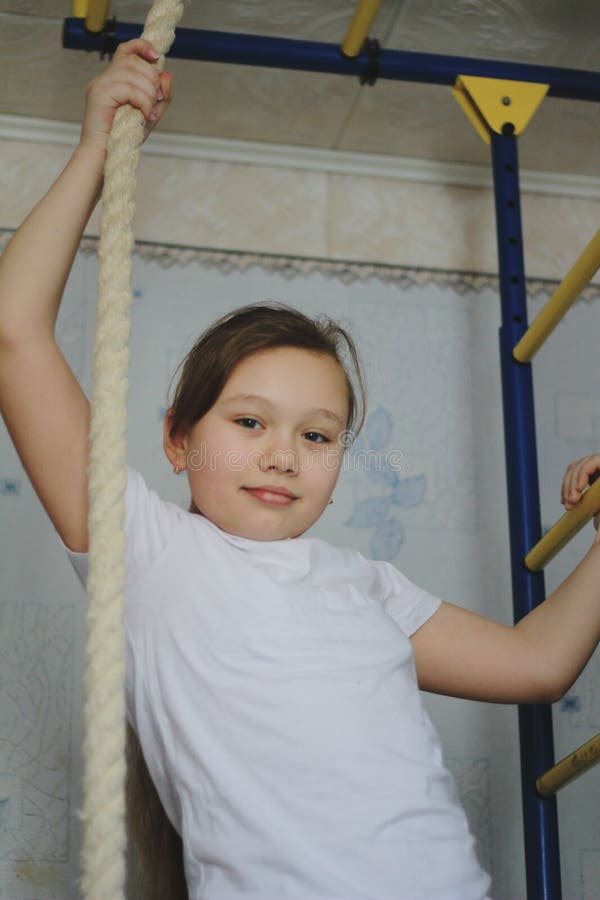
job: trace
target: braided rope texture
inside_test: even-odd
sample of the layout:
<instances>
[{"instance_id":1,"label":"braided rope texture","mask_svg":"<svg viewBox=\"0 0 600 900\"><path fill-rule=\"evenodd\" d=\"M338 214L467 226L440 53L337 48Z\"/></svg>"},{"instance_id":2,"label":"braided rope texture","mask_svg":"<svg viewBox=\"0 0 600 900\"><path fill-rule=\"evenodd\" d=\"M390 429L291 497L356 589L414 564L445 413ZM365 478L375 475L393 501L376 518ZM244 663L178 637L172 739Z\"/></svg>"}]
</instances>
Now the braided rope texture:
<instances>
[{"instance_id":1,"label":"braided rope texture","mask_svg":"<svg viewBox=\"0 0 600 900\"><path fill-rule=\"evenodd\" d=\"M127 402L134 203L137 169L144 132L144 114L128 105L117 110L108 143L99 252L99 288L90 438L89 481L89 561L85 695L85 754L81 888L84 900L123 900L125 888L125 700L124 696L125 650L123 618L125 565L124 506ZM183 13L183 0L155 0L146 20L143 35L161 55L159 68L174 39L176 26Z\"/></svg>"}]
</instances>

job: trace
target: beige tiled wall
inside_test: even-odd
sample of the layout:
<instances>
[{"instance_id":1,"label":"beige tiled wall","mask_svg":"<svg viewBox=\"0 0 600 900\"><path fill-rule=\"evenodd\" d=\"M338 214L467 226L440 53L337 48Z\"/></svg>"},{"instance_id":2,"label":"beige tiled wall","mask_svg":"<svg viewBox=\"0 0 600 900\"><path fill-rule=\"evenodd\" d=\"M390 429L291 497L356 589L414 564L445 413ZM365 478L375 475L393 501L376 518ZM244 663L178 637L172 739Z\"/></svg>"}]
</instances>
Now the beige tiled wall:
<instances>
[{"instance_id":1,"label":"beige tiled wall","mask_svg":"<svg viewBox=\"0 0 600 900\"><path fill-rule=\"evenodd\" d=\"M143 157L138 174L136 234L140 239L160 243L373 262L462 271L495 272L497 268L493 194L487 189L407 181L397 178L383 178L154 156ZM531 277L561 279L599 226L600 200L522 193L522 208L527 274ZM0 228L15 228L67 161L70 150L64 146L3 139L0 143ZM98 234L98 212L90 223L88 234Z\"/></svg>"}]
</instances>

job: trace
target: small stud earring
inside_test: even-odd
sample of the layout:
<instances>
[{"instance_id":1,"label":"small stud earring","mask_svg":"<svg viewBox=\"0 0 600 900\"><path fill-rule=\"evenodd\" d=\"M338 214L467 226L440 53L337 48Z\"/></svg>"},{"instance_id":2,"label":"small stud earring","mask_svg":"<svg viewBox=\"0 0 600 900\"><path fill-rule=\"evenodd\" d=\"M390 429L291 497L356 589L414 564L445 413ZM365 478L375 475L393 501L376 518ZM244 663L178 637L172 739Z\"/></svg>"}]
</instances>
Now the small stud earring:
<instances>
[{"instance_id":1,"label":"small stud earring","mask_svg":"<svg viewBox=\"0 0 600 900\"><path fill-rule=\"evenodd\" d=\"M181 466L178 462L174 465L173 469L173 473L177 475L178 475L183 471L185 470L185 467Z\"/></svg>"},{"instance_id":2,"label":"small stud earring","mask_svg":"<svg viewBox=\"0 0 600 900\"><path fill-rule=\"evenodd\" d=\"M332 505L334 502L333 498L330 498L328 502L328 505Z\"/></svg>"}]
</instances>

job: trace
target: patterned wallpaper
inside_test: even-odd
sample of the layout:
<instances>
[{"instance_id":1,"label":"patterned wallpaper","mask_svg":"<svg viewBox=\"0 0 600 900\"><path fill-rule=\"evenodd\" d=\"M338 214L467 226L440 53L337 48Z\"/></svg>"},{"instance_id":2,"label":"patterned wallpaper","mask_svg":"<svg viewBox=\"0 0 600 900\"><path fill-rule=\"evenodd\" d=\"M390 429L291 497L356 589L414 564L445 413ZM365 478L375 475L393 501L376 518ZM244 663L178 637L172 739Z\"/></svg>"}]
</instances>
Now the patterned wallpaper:
<instances>
[{"instance_id":1,"label":"patterned wallpaper","mask_svg":"<svg viewBox=\"0 0 600 900\"><path fill-rule=\"evenodd\" d=\"M315 534L394 562L409 578L437 595L508 623L512 617L497 334L499 307L495 283L484 276L405 269L332 265L248 254L185 251L151 245L134 260L129 459L164 498L187 504L186 481L173 478L161 451L161 426L167 388L178 360L199 330L227 309L260 297L280 298L312 314L326 310L357 336L366 370L370 407L361 441L346 462L333 504L315 528ZM4 432L0 428L0 515L3 526L3 563L0 608L0 894L3 900L80 900L76 882L80 833L77 811L81 803L81 719L85 597ZM520 900L525 896L515 708L427 697L427 707L439 731L484 864L492 871L496 900ZM597 302L577 303L537 359L535 374L543 527L560 516L558 484L567 461L596 449L600 440L596 339L600 306ZM595 900L600 869L600 835L596 824L600 766L562 792L560 813L564 896L572 900ZM82 252L68 284L57 333L72 370L89 391L96 284L95 258ZM562 756L600 729L600 709L597 690L600 660L597 653L564 700L555 706L556 752ZM589 526L546 568L546 589L553 590L574 567L592 541ZM537 313L548 292L540 289L531 302Z\"/></svg>"},{"instance_id":2,"label":"patterned wallpaper","mask_svg":"<svg viewBox=\"0 0 600 900\"><path fill-rule=\"evenodd\" d=\"M449 184L292 168L158 156L143 156L138 175L136 235L140 241L189 247L319 258L334 260L494 274L498 270L493 195L492 190ZM600 217L600 199L566 195L562 196L523 192L522 209L526 271L531 279L560 281L597 230ZM71 150L67 146L0 139L0 228L16 228L65 163ZM96 210L86 233L99 234L99 214Z\"/></svg>"}]
</instances>

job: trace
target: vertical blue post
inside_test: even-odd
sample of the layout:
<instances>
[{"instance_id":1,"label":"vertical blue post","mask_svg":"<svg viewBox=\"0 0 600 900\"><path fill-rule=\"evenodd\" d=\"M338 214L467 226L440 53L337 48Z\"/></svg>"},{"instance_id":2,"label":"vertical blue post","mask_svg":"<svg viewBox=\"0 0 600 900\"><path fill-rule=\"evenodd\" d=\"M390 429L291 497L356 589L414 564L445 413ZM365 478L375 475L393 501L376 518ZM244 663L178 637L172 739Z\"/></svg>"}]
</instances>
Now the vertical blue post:
<instances>
[{"instance_id":1,"label":"vertical blue post","mask_svg":"<svg viewBox=\"0 0 600 900\"><path fill-rule=\"evenodd\" d=\"M502 380L514 617L515 623L545 599L544 573L530 573L524 565L525 554L541 538L541 526L533 390L531 363L519 364L512 355L513 348L527 328L526 294L520 207L517 140L512 134L491 134L495 197L502 320L500 332L500 349ZM536 778L554 764L554 755L551 708L545 705L519 706L522 791L528 900L561 900L561 888L556 798L541 798L536 791Z\"/></svg>"}]
</instances>

